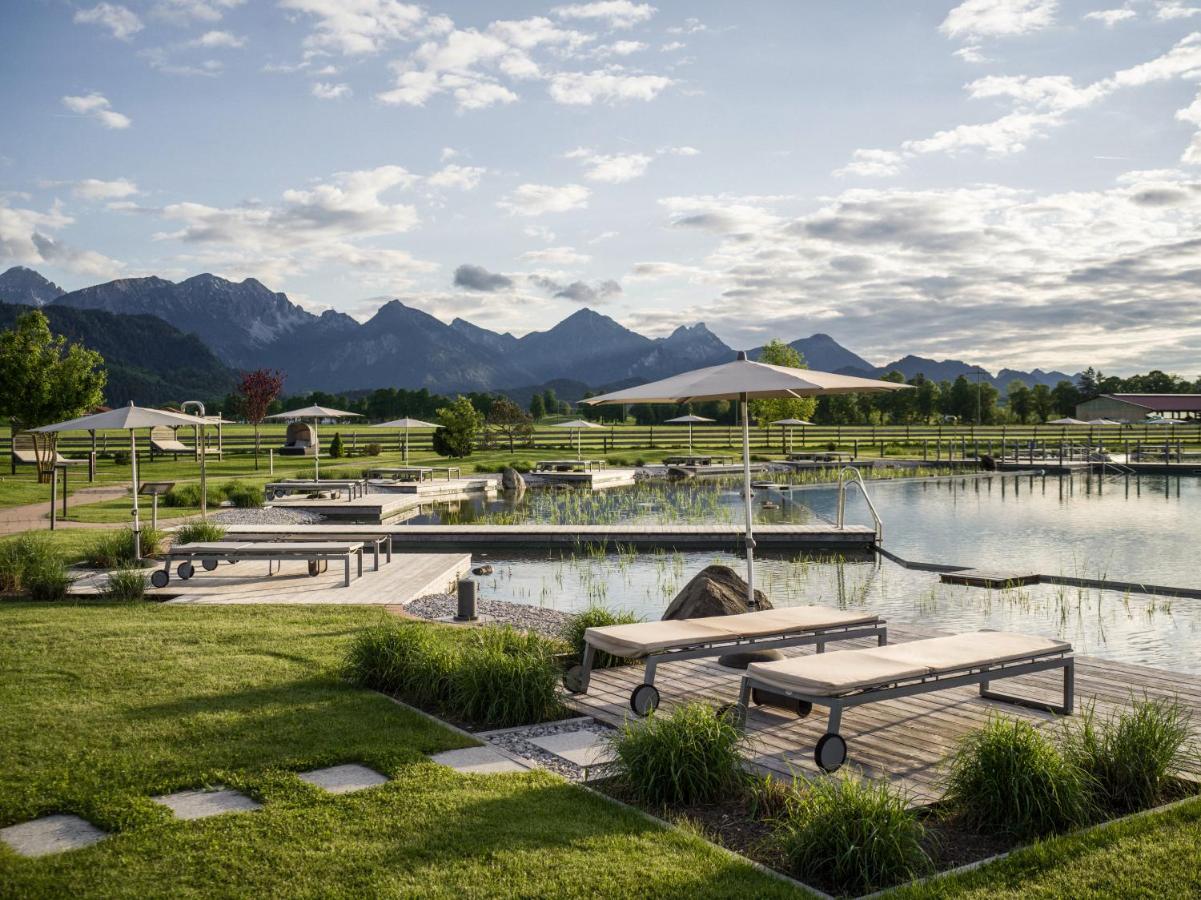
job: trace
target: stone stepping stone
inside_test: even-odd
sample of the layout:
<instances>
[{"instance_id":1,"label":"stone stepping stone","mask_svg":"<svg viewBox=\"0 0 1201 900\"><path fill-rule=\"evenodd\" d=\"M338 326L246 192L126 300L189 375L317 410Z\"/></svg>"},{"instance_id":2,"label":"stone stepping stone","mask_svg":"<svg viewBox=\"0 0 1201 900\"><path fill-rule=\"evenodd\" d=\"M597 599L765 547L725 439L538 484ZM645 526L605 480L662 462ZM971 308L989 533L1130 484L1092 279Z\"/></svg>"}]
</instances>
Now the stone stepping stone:
<instances>
[{"instance_id":1,"label":"stone stepping stone","mask_svg":"<svg viewBox=\"0 0 1201 900\"><path fill-rule=\"evenodd\" d=\"M38 857L87 847L106 837L107 833L80 817L67 814L60 814L45 817L0 829L0 839L18 854L27 857Z\"/></svg>"},{"instance_id":2,"label":"stone stepping stone","mask_svg":"<svg viewBox=\"0 0 1201 900\"><path fill-rule=\"evenodd\" d=\"M529 742L584 769L611 762L615 757L609 742L604 735L588 730L572 731L528 738Z\"/></svg>"},{"instance_id":3,"label":"stone stepping stone","mask_svg":"<svg viewBox=\"0 0 1201 900\"><path fill-rule=\"evenodd\" d=\"M152 798L153 801L171 809L176 818L183 820L195 820L228 813L247 812L261 809L261 804L236 790L222 788L209 791L199 790L184 791Z\"/></svg>"},{"instance_id":4,"label":"stone stepping stone","mask_svg":"<svg viewBox=\"0 0 1201 900\"><path fill-rule=\"evenodd\" d=\"M343 794L381 785L390 781L387 777L368 767L356 764L345 764L298 774L301 780L335 794Z\"/></svg>"},{"instance_id":5,"label":"stone stepping stone","mask_svg":"<svg viewBox=\"0 0 1201 900\"><path fill-rule=\"evenodd\" d=\"M463 773L484 774L520 772L529 771L529 767L525 766L487 746L480 746L447 751L430 756L432 761Z\"/></svg>"}]
</instances>

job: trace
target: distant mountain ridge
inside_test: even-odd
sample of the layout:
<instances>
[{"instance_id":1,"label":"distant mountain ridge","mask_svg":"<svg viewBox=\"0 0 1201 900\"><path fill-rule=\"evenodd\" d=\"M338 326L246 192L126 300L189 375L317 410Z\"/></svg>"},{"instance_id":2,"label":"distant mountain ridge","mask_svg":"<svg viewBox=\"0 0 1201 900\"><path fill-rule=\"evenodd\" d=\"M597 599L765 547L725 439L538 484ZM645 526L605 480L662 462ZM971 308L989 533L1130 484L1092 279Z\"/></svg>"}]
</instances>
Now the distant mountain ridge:
<instances>
[{"instance_id":1,"label":"distant mountain ridge","mask_svg":"<svg viewBox=\"0 0 1201 900\"><path fill-rule=\"evenodd\" d=\"M549 329L516 336L487 329L458 317L448 324L397 299L386 301L366 323L331 309L316 315L252 278L234 282L206 273L176 283L155 276L121 279L66 293L33 270L17 267L0 274L0 301L6 291L31 305L157 317L181 332L192 333L230 369L279 368L287 373L286 389L290 394L313 390L354 391L381 387L426 388L434 392L507 391L525 396L545 384L560 383L564 399L575 400L582 392L652 380L732 359L734 351L702 323L680 326L666 338L648 338L591 309L583 307ZM821 332L791 342L813 369L876 377L895 370L910 378L920 374L937 381L974 376L979 367L957 360L936 360L910 355L878 367ZM1003 370L986 378L1004 392L1011 381L1052 385L1071 376L1061 372ZM762 347L749 351L756 358Z\"/></svg>"}]
</instances>

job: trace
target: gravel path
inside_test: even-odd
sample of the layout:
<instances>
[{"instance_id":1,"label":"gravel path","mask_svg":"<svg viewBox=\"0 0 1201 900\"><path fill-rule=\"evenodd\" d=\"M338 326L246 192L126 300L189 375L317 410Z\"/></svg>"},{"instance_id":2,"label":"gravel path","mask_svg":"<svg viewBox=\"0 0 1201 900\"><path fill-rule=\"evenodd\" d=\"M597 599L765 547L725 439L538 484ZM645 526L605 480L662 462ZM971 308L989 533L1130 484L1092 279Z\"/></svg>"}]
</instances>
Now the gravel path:
<instances>
[{"instance_id":1,"label":"gravel path","mask_svg":"<svg viewBox=\"0 0 1201 900\"><path fill-rule=\"evenodd\" d=\"M325 521L325 517L315 513L279 508L235 508L224 509L209 518L223 525L276 525L299 524L317 524Z\"/></svg>"},{"instance_id":2,"label":"gravel path","mask_svg":"<svg viewBox=\"0 0 1201 900\"><path fill-rule=\"evenodd\" d=\"M478 736L487 741L556 773L571 781L582 781L605 776L611 766L605 763L599 763L586 769L531 742L529 738L582 731L608 736L614 734L614 729L590 719L546 723Z\"/></svg>"},{"instance_id":3,"label":"gravel path","mask_svg":"<svg viewBox=\"0 0 1201 900\"><path fill-rule=\"evenodd\" d=\"M537 606L480 598L477 602L477 611L495 622L537 632L550 637L559 637L570 618L568 613ZM421 618L436 619L457 613L457 599L449 594L434 594L414 599L404 607L406 611Z\"/></svg>"}]
</instances>

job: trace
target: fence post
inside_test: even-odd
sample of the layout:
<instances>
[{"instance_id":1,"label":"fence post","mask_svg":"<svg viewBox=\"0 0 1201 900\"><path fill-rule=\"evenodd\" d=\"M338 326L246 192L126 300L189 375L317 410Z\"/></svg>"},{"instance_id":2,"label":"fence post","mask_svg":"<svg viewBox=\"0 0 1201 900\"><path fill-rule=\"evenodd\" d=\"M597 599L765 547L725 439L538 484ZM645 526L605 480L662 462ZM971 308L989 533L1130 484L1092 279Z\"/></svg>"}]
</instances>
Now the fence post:
<instances>
[{"instance_id":1,"label":"fence post","mask_svg":"<svg viewBox=\"0 0 1201 900\"><path fill-rule=\"evenodd\" d=\"M274 475L274 448L269 448L268 452L269 454L269 474Z\"/></svg>"}]
</instances>

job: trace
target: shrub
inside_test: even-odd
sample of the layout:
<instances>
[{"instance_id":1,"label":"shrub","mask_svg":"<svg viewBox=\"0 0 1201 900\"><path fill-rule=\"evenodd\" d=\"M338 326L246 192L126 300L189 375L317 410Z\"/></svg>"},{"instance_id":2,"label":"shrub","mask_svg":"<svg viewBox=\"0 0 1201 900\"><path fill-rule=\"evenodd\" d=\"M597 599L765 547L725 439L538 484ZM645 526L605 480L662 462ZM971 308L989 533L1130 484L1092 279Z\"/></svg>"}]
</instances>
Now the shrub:
<instances>
[{"instance_id":1,"label":"shrub","mask_svg":"<svg viewBox=\"0 0 1201 900\"><path fill-rule=\"evenodd\" d=\"M103 591L103 595L106 599L114 601L139 601L145 599L147 584L147 577L141 569L131 566L122 566L110 572L107 583Z\"/></svg>"},{"instance_id":2,"label":"shrub","mask_svg":"<svg viewBox=\"0 0 1201 900\"><path fill-rule=\"evenodd\" d=\"M223 539L225 535L225 529L216 523L205 521L197 521L184 524L175 532L174 542L178 544L218 541Z\"/></svg>"},{"instance_id":3,"label":"shrub","mask_svg":"<svg viewBox=\"0 0 1201 900\"><path fill-rule=\"evenodd\" d=\"M912 879L930 870L931 865L922 845L925 830L903 797L885 785L855 779L823 778L793 790L773 839L795 875L817 881L857 895Z\"/></svg>"},{"instance_id":4,"label":"shrub","mask_svg":"<svg viewBox=\"0 0 1201 900\"><path fill-rule=\"evenodd\" d=\"M175 486L159 499L164 506L176 508L199 508L201 497L200 485L196 483L184 483ZM207 505L212 506L218 506L225 499L220 489L210 486L207 491Z\"/></svg>"},{"instance_id":5,"label":"shrub","mask_svg":"<svg viewBox=\"0 0 1201 900\"><path fill-rule=\"evenodd\" d=\"M381 455L382 451L382 444L373 442L365 445L363 451L363 455L371 457L377 457Z\"/></svg>"},{"instance_id":6,"label":"shrub","mask_svg":"<svg viewBox=\"0 0 1201 900\"><path fill-rule=\"evenodd\" d=\"M496 728L542 721L557 716L561 710L556 691L560 673L555 658L558 648L554 643L535 633L518 631L509 626L480 628L472 632L451 674L451 710L463 719L482 726Z\"/></svg>"},{"instance_id":7,"label":"shrub","mask_svg":"<svg viewBox=\"0 0 1201 900\"><path fill-rule=\"evenodd\" d=\"M1108 812L1119 815L1153 806L1160 800L1171 772L1183 762L1183 749L1191 733L1190 716L1177 700L1153 700L1145 698L1140 702L1135 701L1130 711L1111 715L1105 722L1097 723L1092 706L1085 710L1078 725L1069 727L1066 737L1066 753L1069 759L1085 771L1092 778L1098 805Z\"/></svg>"},{"instance_id":8,"label":"shrub","mask_svg":"<svg viewBox=\"0 0 1201 900\"><path fill-rule=\"evenodd\" d=\"M639 467L639 468L647 466L645 459L639 457L636 458L634 463L635 467Z\"/></svg>"},{"instance_id":9,"label":"shrub","mask_svg":"<svg viewBox=\"0 0 1201 900\"><path fill-rule=\"evenodd\" d=\"M264 494L261 486L234 481L227 483L220 488L222 493L236 508L259 508L263 506L264 500Z\"/></svg>"},{"instance_id":10,"label":"shrub","mask_svg":"<svg viewBox=\"0 0 1201 900\"><path fill-rule=\"evenodd\" d=\"M351 646L346 665L348 677L359 685L395 695L415 705L428 708L443 708L449 699L450 674L457 649L441 630L419 622L400 622L365 630L357 636Z\"/></svg>"},{"instance_id":11,"label":"shrub","mask_svg":"<svg viewBox=\"0 0 1201 900\"><path fill-rule=\"evenodd\" d=\"M949 759L946 800L971 825L1024 838L1042 835L1080 825L1089 820L1094 810L1089 776L1028 722L993 717L984 727L965 735Z\"/></svg>"},{"instance_id":12,"label":"shrub","mask_svg":"<svg viewBox=\"0 0 1201 900\"><path fill-rule=\"evenodd\" d=\"M131 464L131 456L129 451L125 450L119 450L113 452L111 455L112 460L116 466L127 466Z\"/></svg>"},{"instance_id":13,"label":"shrub","mask_svg":"<svg viewBox=\"0 0 1201 900\"><path fill-rule=\"evenodd\" d=\"M125 528L102 536L95 541L85 554L86 561L93 567L109 569L130 564L134 561L134 545L132 528ZM141 557L148 557L156 554L164 537L163 532L149 527L142 527L140 533Z\"/></svg>"},{"instance_id":14,"label":"shrub","mask_svg":"<svg viewBox=\"0 0 1201 900\"><path fill-rule=\"evenodd\" d=\"M643 722L627 722L613 738L616 772L631 793L642 802L653 804L688 804L713 801L728 795L737 789L742 777L738 748L741 741L740 731L730 720L702 703L691 703L677 708L668 716L652 715Z\"/></svg>"},{"instance_id":15,"label":"shrub","mask_svg":"<svg viewBox=\"0 0 1201 900\"><path fill-rule=\"evenodd\" d=\"M27 593L35 600L59 600L64 598L71 582L62 553L46 535L39 533L27 533L0 543L0 593L8 594Z\"/></svg>"},{"instance_id":16,"label":"shrub","mask_svg":"<svg viewBox=\"0 0 1201 900\"><path fill-rule=\"evenodd\" d=\"M602 606L594 605L570 617L562 632L562 637L571 647L574 653L582 660L585 648L584 633L589 628L634 623L641 620L631 612L614 612ZM631 661L597 650L593 664L593 668L604 668L627 664Z\"/></svg>"},{"instance_id":17,"label":"shrub","mask_svg":"<svg viewBox=\"0 0 1201 900\"><path fill-rule=\"evenodd\" d=\"M335 432L334 436L330 444L328 452L330 458L342 458L345 454L343 440L339 432Z\"/></svg>"}]
</instances>

